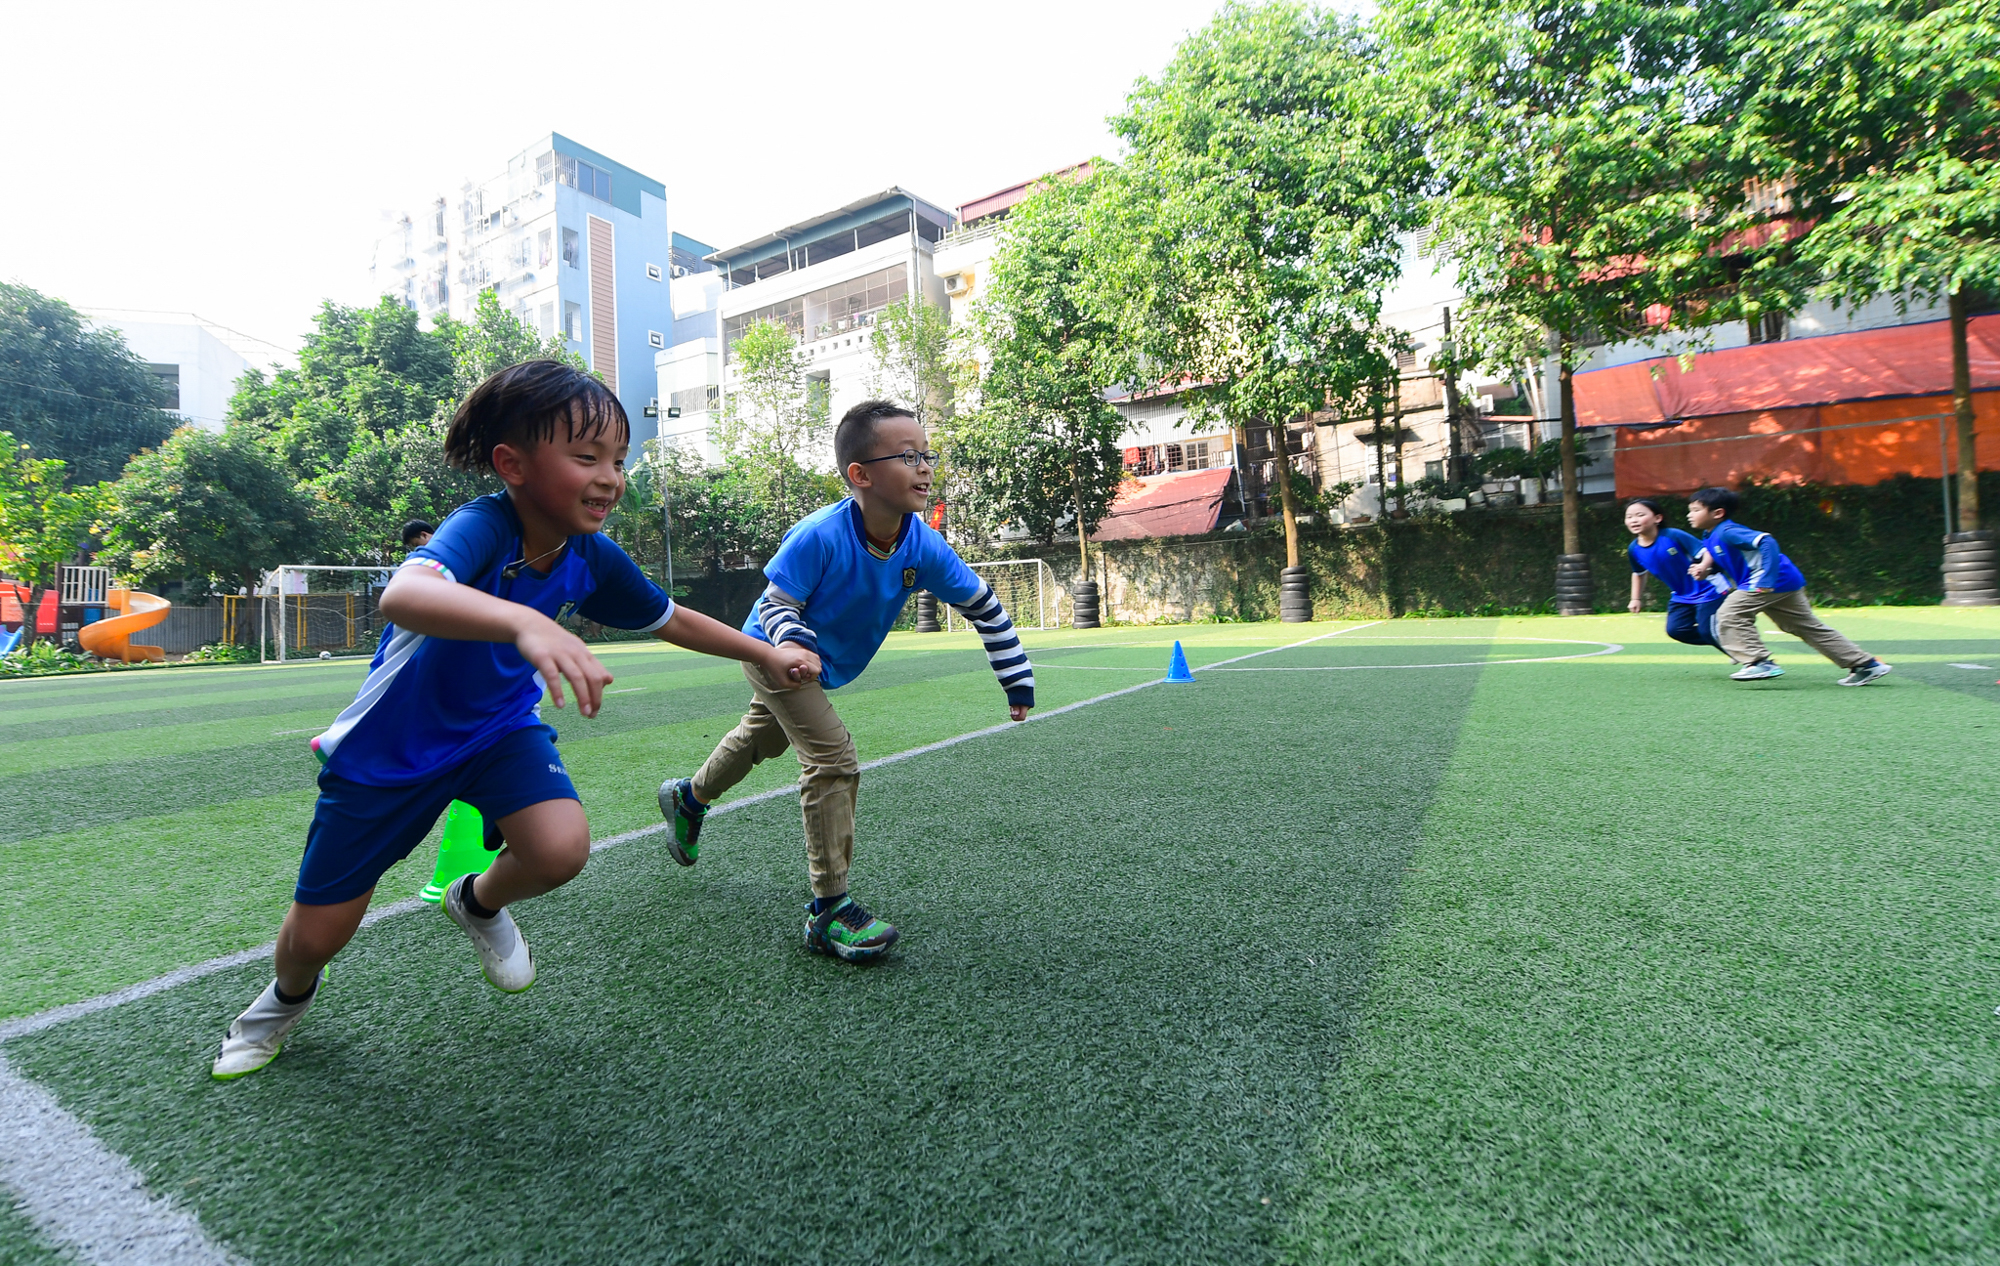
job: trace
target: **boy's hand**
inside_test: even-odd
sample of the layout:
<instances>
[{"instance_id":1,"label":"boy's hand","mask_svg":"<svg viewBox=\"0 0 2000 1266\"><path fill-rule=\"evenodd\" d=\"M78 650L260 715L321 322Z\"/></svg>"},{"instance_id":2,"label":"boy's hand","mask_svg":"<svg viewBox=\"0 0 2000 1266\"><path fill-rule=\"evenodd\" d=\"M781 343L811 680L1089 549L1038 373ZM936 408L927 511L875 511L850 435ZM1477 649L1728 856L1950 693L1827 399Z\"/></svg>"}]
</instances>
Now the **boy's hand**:
<instances>
[{"instance_id":1,"label":"boy's hand","mask_svg":"<svg viewBox=\"0 0 2000 1266\"><path fill-rule=\"evenodd\" d=\"M543 616L538 622L532 623L517 636L515 644L521 655L541 673L556 708L564 707L563 679L568 679L575 693L580 716L591 718L598 714L604 688L615 679L581 639Z\"/></svg>"},{"instance_id":2,"label":"boy's hand","mask_svg":"<svg viewBox=\"0 0 2000 1266\"><path fill-rule=\"evenodd\" d=\"M788 689L794 689L818 681L822 668L821 661L815 653L795 643L786 642L771 648L771 652L763 666L769 675L781 682Z\"/></svg>"},{"instance_id":3,"label":"boy's hand","mask_svg":"<svg viewBox=\"0 0 2000 1266\"><path fill-rule=\"evenodd\" d=\"M1017 722L1022 722L1026 720L1032 708L1028 705L1010 704L1009 709L1009 714L1012 721Z\"/></svg>"},{"instance_id":4,"label":"boy's hand","mask_svg":"<svg viewBox=\"0 0 2000 1266\"><path fill-rule=\"evenodd\" d=\"M1635 614L1641 612L1643 605L1641 600L1637 599L1632 599L1628 604L1628 611Z\"/></svg>"}]
</instances>

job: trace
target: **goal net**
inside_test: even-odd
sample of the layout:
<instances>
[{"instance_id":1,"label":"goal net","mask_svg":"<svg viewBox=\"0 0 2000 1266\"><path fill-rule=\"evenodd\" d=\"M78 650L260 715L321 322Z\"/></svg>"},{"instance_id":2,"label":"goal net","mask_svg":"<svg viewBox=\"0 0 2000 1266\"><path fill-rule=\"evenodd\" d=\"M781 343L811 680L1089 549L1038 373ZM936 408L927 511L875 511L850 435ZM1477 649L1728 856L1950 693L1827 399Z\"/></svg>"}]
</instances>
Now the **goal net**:
<instances>
[{"instance_id":1,"label":"goal net","mask_svg":"<svg viewBox=\"0 0 2000 1266\"><path fill-rule=\"evenodd\" d=\"M1060 626L1059 602L1066 596L1056 581L1054 572L1044 560L1028 559L971 563L970 568L989 583L1017 628L1044 629ZM947 629L953 631L970 630L970 623L941 601Z\"/></svg>"},{"instance_id":2,"label":"goal net","mask_svg":"<svg viewBox=\"0 0 2000 1266\"><path fill-rule=\"evenodd\" d=\"M393 573L394 568L308 565L282 565L268 576L269 595L264 602L264 658L280 661L317 657L323 652L338 655L374 652L385 620L379 614L379 597Z\"/></svg>"}]
</instances>

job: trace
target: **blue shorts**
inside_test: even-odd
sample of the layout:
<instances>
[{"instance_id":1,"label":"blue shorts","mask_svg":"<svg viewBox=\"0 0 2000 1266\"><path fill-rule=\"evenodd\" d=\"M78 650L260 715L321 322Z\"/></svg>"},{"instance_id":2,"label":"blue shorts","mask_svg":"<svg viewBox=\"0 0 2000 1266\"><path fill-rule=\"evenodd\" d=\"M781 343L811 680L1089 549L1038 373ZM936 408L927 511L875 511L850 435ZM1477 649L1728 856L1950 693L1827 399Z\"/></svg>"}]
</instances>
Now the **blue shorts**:
<instances>
[{"instance_id":1,"label":"blue shorts","mask_svg":"<svg viewBox=\"0 0 2000 1266\"><path fill-rule=\"evenodd\" d=\"M1723 599L1719 596L1711 600L1698 603L1669 602L1666 631L1670 638L1687 644L1720 647L1715 632L1715 618Z\"/></svg>"},{"instance_id":2,"label":"blue shorts","mask_svg":"<svg viewBox=\"0 0 2000 1266\"><path fill-rule=\"evenodd\" d=\"M320 792L295 892L295 901L307 905L334 905L368 893L388 869L411 853L454 799L467 802L483 814L490 843L494 821L534 804L561 799L580 799L553 743L555 730L539 723L510 731L481 751L425 782L398 786L374 786L350 781L323 769L319 776Z\"/></svg>"}]
</instances>

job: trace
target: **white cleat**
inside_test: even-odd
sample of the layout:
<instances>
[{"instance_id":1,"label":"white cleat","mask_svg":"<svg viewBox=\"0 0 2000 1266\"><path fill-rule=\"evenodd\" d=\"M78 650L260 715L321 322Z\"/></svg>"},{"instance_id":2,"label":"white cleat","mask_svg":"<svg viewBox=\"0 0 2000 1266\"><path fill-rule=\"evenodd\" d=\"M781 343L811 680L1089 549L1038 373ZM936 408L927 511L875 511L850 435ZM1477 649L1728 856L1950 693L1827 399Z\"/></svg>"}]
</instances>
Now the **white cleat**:
<instances>
[{"instance_id":1,"label":"white cleat","mask_svg":"<svg viewBox=\"0 0 2000 1266\"><path fill-rule=\"evenodd\" d=\"M285 1040L317 997L317 984L313 994L301 1002L288 1006L277 999L277 984L275 979L229 1027L212 1067L212 1076L219 1080L234 1079L261 1069L277 1057Z\"/></svg>"},{"instance_id":2,"label":"white cleat","mask_svg":"<svg viewBox=\"0 0 2000 1266\"><path fill-rule=\"evenodd\" d=\"M447 888L440 905L447 917L463 929L478 950L484 975L491 984L505 993L525 992L534 982L535 970L530 951L509 913L503 909L490 920L473 917L465 908L463 892L475 877L467 875Z\"/></svg>"}]
</instances>

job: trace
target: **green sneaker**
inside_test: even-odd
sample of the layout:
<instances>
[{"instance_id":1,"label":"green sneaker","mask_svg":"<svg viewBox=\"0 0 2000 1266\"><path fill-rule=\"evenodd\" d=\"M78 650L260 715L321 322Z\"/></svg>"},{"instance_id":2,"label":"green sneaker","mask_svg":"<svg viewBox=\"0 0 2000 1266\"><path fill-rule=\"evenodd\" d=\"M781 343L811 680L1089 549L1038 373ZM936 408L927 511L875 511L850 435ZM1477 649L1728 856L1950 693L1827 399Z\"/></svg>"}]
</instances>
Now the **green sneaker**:
<instances>
[{"instance_id":1,"label":"green sneaker","mask_svg":"<svg viewBox=\"0 0 2000 1266\"><path fill-rule=\"evenodd\" d=\"M817 915L812 915L810 902L806 907L805 942L808 949L849 962L867 962L883 956L899 937L898 930L892 925L876 917L850 898L843 898L839 903Z\"/></svg>"},{"instance_id":2,"label":"green sneaker","mask_svg":"<svg viewBox=\"0 0 2000 1266\"><path fill-rule=\"evenodd\" d=\"M697 862L699 855L698 838L707 807L697 805L692 795L691 778L665 781L659 789L658 798L661 811L673 828L667 844L675 860L683 866L692 866Z\"/></svg>"}]
</instances>

